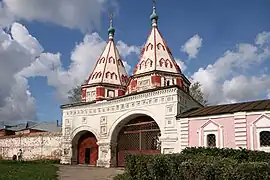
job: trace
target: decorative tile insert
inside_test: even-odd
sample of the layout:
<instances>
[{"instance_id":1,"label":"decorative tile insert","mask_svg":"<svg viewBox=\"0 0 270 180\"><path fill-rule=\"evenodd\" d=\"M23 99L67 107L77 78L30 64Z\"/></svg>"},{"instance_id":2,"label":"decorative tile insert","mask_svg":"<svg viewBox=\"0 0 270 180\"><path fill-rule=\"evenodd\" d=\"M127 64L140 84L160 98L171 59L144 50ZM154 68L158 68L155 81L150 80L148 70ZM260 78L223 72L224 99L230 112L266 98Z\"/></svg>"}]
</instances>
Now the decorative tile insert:
<instances>
[{"instance_id":1,"label":"decorative tile insert","mask_svg":"<svg viewBox=\"0 0 270 180\"><path fill-rule=\"evenodd\" d=\"M82 124L86 124L87 122L87 118L86 117L82 117Z\"/></svg>"},{"instance_id":2,"label":"decorative tile insert","mask_svg":"<svg viewBox=\"0 0 270 180\"><path fill-rule=\"evenodd\" d=\"M173 115L174 113L174 106L172 105L167 105L166 108L166 115Z\"/></svg>"},{"instance_id":3,"label":"decorative tile insert","mask_svg":"<svg viewBox=\"0 0 270 180\"><path fill-rule=\"evenodd\" d=\"M100 120L100 124L103 125L107 124L107 117L105 116L101 116Z\"/></svg>"},{"instance_id":4,"label":"decorative tile insert","mask_svg":"<svg viewBox=\"0 0 270 180\"><path fill-rule=\"evenodd\" d=\"M103 135L107 133L107 127L105 126L101 126L100 129L101 134L103 134Z\"/></svg>"},{"instance_id":5,"label":"decorative tile insert","mask_svg":"<svg viewBox=\"0 0 270 180\"><path fill-rule=\"evenodd\" d=\"M166 127L173 127L174 125L174 118L173 117L169 117L164 120L166 120L165 124L166 122Z\"/></svg>"}]
</instances>

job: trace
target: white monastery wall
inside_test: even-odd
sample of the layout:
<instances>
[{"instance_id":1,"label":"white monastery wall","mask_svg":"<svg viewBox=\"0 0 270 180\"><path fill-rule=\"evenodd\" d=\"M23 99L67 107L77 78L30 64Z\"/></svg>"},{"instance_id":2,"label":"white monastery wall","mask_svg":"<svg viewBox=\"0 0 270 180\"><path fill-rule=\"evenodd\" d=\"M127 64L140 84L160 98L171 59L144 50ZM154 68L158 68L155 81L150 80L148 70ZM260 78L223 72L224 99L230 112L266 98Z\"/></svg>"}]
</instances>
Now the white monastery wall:
<instances>
[{"instance_id":1,"label":"white monastery wall","mask_svg":"<svg viewBox=\"0 0 270 180\"><path fill-rule=\"evenodd\" d=\"M22 149L22 155L24 160L50 159L60 159L61 153L61 138L62 134L60 133L40 133L36 134L37 133L33 134L21 136L1 137L0 140L0 156L4 159L12 159L12 155L17 155L19 149Z\"/></svg>"}]
</instances>

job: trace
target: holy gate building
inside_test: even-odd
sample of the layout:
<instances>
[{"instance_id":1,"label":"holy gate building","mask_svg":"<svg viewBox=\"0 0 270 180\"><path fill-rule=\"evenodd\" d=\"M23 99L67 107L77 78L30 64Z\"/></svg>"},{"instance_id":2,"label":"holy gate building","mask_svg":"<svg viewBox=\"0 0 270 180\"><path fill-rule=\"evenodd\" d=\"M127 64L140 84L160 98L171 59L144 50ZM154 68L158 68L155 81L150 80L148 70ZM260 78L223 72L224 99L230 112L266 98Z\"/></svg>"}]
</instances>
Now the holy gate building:
<instances>
[{"instance_id":1,"label":"holy gate building","mask_svg":"<svg viewBox=\"0 0 270 180\"><path fill-rule=\"evenodd\" d=\"M63 114L62 121L62 138L61 143L62 151L61 164L88 164L93 166L114 167L124 165L124 157L126 153L135 154L145 154L176 153L189 146L243 148L258 150L270 151L270 100L265 100L241 103L205 107L190 96L189 91L190 82L182 72L160 32L158 26L158 17L154 6L150 17L152 26L150 34L141 52L140 58L131 76L127 73L114 41L115 30L111 23L108 33L108 41L106 46L97 61L86 83L82 85L82 101L78 103L62 105Z\"/></svg>"}]
</instances>

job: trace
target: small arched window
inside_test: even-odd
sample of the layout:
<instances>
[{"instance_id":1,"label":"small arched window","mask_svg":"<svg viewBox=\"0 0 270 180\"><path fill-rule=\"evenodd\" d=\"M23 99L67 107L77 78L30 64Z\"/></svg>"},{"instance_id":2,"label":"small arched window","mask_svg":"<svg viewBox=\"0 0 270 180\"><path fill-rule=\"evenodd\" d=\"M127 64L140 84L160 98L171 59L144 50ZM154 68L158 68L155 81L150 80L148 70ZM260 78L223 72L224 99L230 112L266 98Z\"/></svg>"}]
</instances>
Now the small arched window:
<instances>
[{"instance_id":1,"label":"small arched window","mask_svg":"<svg viewBox=\"0 0 270 180\"><path fill-rule=\"evenodd\" d=\"M151 51L153 49L153 45L150 43L149 43L146 48L146 51L148 51L150 45Z\"/></svg>"},{"instance_id":2,"label":"small arched window","mask_svg":"<svg viewBox=\"0 0 270 180\"><path fill-rule=\"evenodd\" d=\"M164 46L160 43L157 44L157 49L162 49L160 48L161 46L164 51L165 51L165 50Z\"/></svg>"},{"instance_id":3,"label":"small arched window","mask_svg":"<svg viewBox=\"0 0 270 180\"><path fill-rule=\"evenodd\" d=\"M107 79L109 76L110 72L107 72L105 76Z\"/></svg>"},{"instance_id":4,"label":"small arched window","mask_svg":"<svg viewBox=\"0 0 270 180\"><path fill-rule=\"evenodd\" d=\"M103 56L100 61L101 64L101 62L104 63L105 62L105 58Z\"/></svg>"},{"instance_id":5,"label":"small arched window","mask_svg":"<svg viewBox=\"0 0 270 180\"><path fill-rule=\"evenodd\" d=\"M145 66L148 67L152 67L152 60L148 58L145 62Z\"/></svg>"},{"instance_id":6,"label":"small arched window","mask_svg":"<svg viewBox=\"0 0 270 180\"><path fill-rule=\"evenodd\" d=\"M216 147L216 135L214 134L208 134L207 137L207 147Z\"/></svg>"},{"instance_id":7,"label":"small arched window","mask_svg":"<svg viewBox=\"0 0 270 180\"><path fill-rule=\"evenodd\" d=\"M261 132L260 133L260 146L263 147L269 147L270 145L270 131L263 131Z\"/></svg>"},{"instance_id":8,"label":"small arched window","mask_svg":"<svg viewBox=\"0 0 270 180\"><path fill-rule=\"evenodd\" d=\"M170 86L170 81L168 79L167 84L167 86Z\"/></svg>"},{"instance_id":9,"label":"small arched window","mask_svg":"<svg viewBox=\"0 0 270 180\"><path fill-rule=\"evenodd\" d=\"M115 97L115 91L113 90L108 90L107 93L107 97L112 97L110 98Z\"/></svg>"},{"instance_id":10,"label":"small arched window","mask_svg":"<svg viewBox=\"0 0 270 180\"><path fill-rule=\"evenodd\" d=\"M109 63L111 63L115 64L115 59L112 57L109 58Z\"/></svg>"},{"instance_id":11,"label":"small arched window","mask_svg":"<svg viewBox=\"0 0 270 180\"><path fill-rule=\"evenodd\" d=\"M97 73L96 71L92 76L91 80L92 79L94 79Z\"/></svg>"}]
</instances>

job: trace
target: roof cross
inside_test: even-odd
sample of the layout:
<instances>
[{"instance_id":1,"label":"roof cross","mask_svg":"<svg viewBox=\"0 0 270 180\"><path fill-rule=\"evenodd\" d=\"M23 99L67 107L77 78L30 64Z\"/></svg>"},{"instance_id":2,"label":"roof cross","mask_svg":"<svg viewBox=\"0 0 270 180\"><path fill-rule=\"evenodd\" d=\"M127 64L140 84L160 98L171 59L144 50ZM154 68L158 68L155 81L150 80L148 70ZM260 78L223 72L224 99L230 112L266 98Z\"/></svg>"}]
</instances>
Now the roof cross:
<instances>
[{"instance_id":1,"label":"roof cross","mask_svg":"<svg viewBox=\"0 0 270 180\"><path fill-rule=\"evenodd\" d=\"M113 21L114 13L112 11L109 15L110 23L110 27L113 27Z\"/></svg>"},{"instance_id":2,"label":"roof cross","mask_svg":"<svg viewBox=\"0 0 270 180\"><path fill-rule=\"evenodd\" d=\"M153 10L157 9L156 8L156 0L153 0Z\"/></svg>"}]
</instances>

